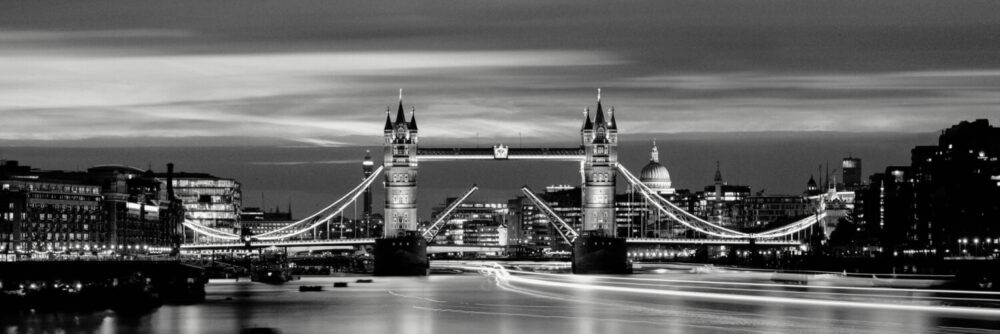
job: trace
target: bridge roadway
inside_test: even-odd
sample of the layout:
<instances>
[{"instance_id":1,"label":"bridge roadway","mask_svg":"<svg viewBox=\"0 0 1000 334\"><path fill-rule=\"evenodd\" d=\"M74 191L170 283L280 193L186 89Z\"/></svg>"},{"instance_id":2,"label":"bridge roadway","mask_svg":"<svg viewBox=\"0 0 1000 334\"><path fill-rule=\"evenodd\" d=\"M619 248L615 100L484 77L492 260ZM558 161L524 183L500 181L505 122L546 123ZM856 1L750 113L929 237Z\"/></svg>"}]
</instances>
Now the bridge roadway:
<instances>
[{"instance_id":1,"label":"bridge roadway","mask_svg":"<svg viewBox=\"0 0 1000 334\"><path fill-rule=\"evenodd\" d=\"M352 238L350 239L313 240L263 241L251 242L250 247L255 248L282 247L310 249L350 249L356 246L373 245L375 238ZM749 245L748 239L680 238L628 238L626 243L634 245ZM453 245L433 245L428 245L428 253L469 252L494 252L506 250L506 246ZM237 249L246 247L246 243L236 242L228 242L224 243L185 244L180 247L184 250L195 251L203 250L205 251L212 250ZM794 240L784 240L766 239L756 241L756 245L769 246L799 246L801 242Z\"/></svg>"}]
</instances>

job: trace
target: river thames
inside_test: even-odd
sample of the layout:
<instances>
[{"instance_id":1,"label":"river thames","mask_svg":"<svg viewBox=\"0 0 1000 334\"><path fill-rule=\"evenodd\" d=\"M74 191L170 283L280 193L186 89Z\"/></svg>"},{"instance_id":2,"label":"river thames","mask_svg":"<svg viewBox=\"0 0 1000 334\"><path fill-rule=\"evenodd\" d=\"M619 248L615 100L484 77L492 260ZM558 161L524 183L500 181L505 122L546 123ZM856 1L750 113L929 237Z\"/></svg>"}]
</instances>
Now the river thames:
<instances>
[{"instance_id":1,"label":"river thames","mask_svg":"<svg viewBox=\"0 0 1000 334\"><path fill-rule=\"evenodd\" d=\"M266 328L282 333L626 333L675 332L708 333L722 332L781 333L981 333L1000 331L1000 293L906 288L881 288L863 279L845 279L829 275L814 276L804 285L781 283L774 274L747 271L658 269L624 276L582 276L487 266L483 269L468 268L464 273L440 273L425 277L309 277L279 285L230 280L213 280L207 287L207 301L193 305L165 305L148 314L129 316L106 312L79 315L57 314L31 314L7 320L3 327L6 333L231 333ZM302 285L323 286L323 292L299 292ZM333 288L334 282L348 282L347 288ZM357 283L358 279L372 278L372 283ZM449 268L460 268L465 264L448 264Z\"/></svg>"}]
</instances>

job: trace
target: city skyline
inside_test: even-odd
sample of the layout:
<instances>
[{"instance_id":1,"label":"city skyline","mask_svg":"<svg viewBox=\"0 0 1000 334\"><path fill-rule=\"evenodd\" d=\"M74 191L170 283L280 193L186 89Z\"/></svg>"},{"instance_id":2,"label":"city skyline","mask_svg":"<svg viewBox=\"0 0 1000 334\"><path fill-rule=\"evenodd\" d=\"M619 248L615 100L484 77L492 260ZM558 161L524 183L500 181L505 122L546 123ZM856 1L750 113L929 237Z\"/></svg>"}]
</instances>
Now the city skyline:
<instances>
[{"instance_id":1,"label":"city skyline","mask_svg":"<svg viewBox=\"0 0 1000 334\"><path fill-rule=\"evenodd\" d=\"M699 2L576 3L571 7L557 3L364 3L346 7L323 2L259 3L236 6L232 3L106 1L83 7L70 2L7 2L0 14L0 70L10 74L0 81L0 110L14 126L0 133L0 142L10 145L137 146L337 146L370 144L385 107L396 104L396 89L404 88L404 99L427 124L421 131L428 137L460 141L523 138L532 142L576 131L581 110L593 103L596 88L603 87L606 104L615 106L626 134L844 131L868 133L932 133L960 120L985 118L998 123L997 96L1000 72L995 36L997 4L988 2L726 2L712 5Z\"/></svg>"},{"instance_id":2,"label":"city skyline","mask_svg":"<svg viewBox=\"0 0 1000 334\"><path fill-rule=\"evenodd\" d=\"M267 208L292 202L295 215L315 211L346 190L343 185L355 182L362 174L361 165L366 149L371 149L376 163L382 163L382 146L367 147L274 147L252 148L230 147L116 147L112 148L10 147L0 150L3 158L44 169L82 170L99 164L122 164L161 171L166 163L175 162L178 171L203 172L235 179L242 183L247 206L258 206L263 192ZM913 146L935 143L936 134L886 135L806 134L770 134L749 138L706 134L700 137L681 134L656 136L661 162L668 168L676 188L697 190L712 183L716 161L720 161L723 174L728 183L750 185L754 192L761 191L770 194L800 194L811 176L820 177L819 165L829 162L831 171L838 167L840 159L849 155L861 157L865 162L863 173L865 177L890 165L905 164L909 159L909 151ZM577 184L580 178L577 164L569 162L470 161L466 162L428 162L421 169L420 195L427 197L419 202L421 216L428 219L432 208L447 197L459 194L472 184L479 184L481 189L473 199L500 200L518 193L518 185L529 184L538 188L551 184ZM636 172L648 162L652 137L622 135L621 162ZM524 144L530 146L571 147L579 142L569 140ZM383 191L373 191L374 203L383 202ZM421 142L434 147L435 138L423 136ZM463 146L476 147L475 142L465 142ZM486 142L479 147L491 147L492 143ZM422 127L430 121L421 120ZM514 148L519 144L508 142Z\"/></svg>"},{"instance_id":3,"label":"city skyline","mask_svg":"<svg viewBox=\"0 0 1000 334\"><path fill-rule=\"evenodd\" d=\"M0 0L0 265L0 327L4 332L199 333L649 333L653 332L852 333L974 332L1000 328L1000 42L1000 2L991 0L550 0L382 0Z\"/></svg>"}]
</instances>

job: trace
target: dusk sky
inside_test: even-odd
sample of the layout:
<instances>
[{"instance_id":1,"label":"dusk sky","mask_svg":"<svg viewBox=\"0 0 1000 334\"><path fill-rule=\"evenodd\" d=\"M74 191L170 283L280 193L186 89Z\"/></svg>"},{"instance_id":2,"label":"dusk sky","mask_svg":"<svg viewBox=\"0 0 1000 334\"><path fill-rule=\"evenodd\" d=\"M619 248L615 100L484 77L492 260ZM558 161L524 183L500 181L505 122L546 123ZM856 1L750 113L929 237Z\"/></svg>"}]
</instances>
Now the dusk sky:
<instances>
[{"instance_id":1,"label":"dusk sky","mask_svg":"<svg viewBox=\"0 0 1000 334\"><path fill-rule=\"evenodd\" d=\"M593 105L596 87L603 87L605 104L616 106L623 133L734 132L780 131L933 132L965 119L1000 117L1000 3L993 1L556 1L122 1L3 1L0 6L0 110L5 126L0 139L10 145L153 145L333 145L378 143L385 106L396 104L397 89L404 88L405 104L415 106L424 138L517 138L575 139L584 107Z\"/></svg>"},{"instance_id":2,"label":"dusk sky","mask_svg":"<svg viewBox=\"0 0 1000 334\"><path fill-rule=\"evenodd\" d=\"M675 186L697 190L710 181L718 159L730 180L772 193L797 193L818 165L852 154L865 158L866 175L892 164L907 164L911 147L933 143L935 132L967 119L984 118L1000 124L1000 1L757 1L735 0L709 1L244 1L9 1L0 2L0 107L4 126L0 134L0 157L50 169L73 169L107 162L158 168L175 161L182 170L207 172L241 180L250 206L262 192L282 203L293 199L298 213L319 208L356 182L362 147L313 153L308 147L357 146L373 148L379 160L384 108L397 105L397 90L403 88L406 107L416 107L423 146L517 144L519 134L525 142L567 147L578 144L582 109L594 106L598 86L603 89L604 106L615 106L624 140L623 161L637 171L648 159L649 139L660 139L661 160L671 171ZM429 168L420 174L438 181L422 183L421 212L479 181L493 201L515 194L519 184L577 183L573 171L525 176L528 166L481 170L477 166ZM260 150L135 150L154 146L248 147ZM39 148L85 147L93 150L43 150ZM448 175L474 171L459 181Z\"/></svg>"}]
</instances>

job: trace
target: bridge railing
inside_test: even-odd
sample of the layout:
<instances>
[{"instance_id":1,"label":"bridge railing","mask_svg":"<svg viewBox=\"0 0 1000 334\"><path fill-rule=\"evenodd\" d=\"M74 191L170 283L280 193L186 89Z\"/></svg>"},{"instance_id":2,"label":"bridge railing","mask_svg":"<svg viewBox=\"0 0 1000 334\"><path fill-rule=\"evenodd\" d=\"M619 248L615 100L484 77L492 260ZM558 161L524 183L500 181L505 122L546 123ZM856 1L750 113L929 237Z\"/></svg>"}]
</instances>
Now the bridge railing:
<instances>
[{"instance_id":1,"label":"bridge railing","mask_svg":"<svg viewBox=\"0 0 1000 334\"><path fill-rule=\"evenodd\" d=\"M731 238L724 239L712 238L628 238L625 242L633 244L721 244L727 245L732 244L750 244L750 238L739 239ZM796 240L763 239L753 241L759 245L785 245L792 246L802 244Z\"/></svg>"},{"instance_id":2,"label":"bridge railing","mask_svg":"<svg viewBox=\"0 0 1000 334\"><path fill-rule=\"evenodd\" d=\"M275 246L279 247L296 246L323 245L337 245L366 244L374 244L374 238L351 238L349 239L329 239L307 240L284 240L262 241L253 241L249 242L250 248L255 248ZM226 242L224 243L209 243L187 244L181 246L182 249L201 249L224 248L237 248L246 247L247 243L243 242Z\"/></svg>"}]
</instances>

